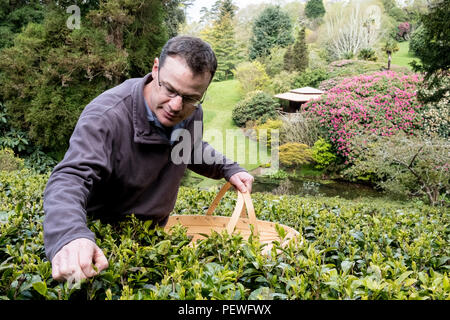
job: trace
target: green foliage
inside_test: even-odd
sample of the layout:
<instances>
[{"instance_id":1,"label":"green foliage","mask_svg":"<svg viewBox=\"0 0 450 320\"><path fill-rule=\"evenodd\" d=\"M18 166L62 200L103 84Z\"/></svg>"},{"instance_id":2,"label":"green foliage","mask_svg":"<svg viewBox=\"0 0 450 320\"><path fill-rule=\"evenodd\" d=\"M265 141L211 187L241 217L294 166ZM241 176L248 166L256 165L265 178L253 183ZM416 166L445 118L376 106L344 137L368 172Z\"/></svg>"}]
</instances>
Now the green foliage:
<instances>
[{"instance_id":1,"label":"green foliage","mask_svg":"<svg viewBox=\"0 0 450 320\"><path fill-rule=\"evenodd\" d=\"M45 153L38 147L30 143L26 133L22 131L12 128L7 113L6 107L0 102L0 148L11 150L13 154L15 153L23 159L20 168L23 164L28 168L35 170L36 172L43 173L47 172L55 166L57 162L50 156Z\"/></svg>"},{"instance_id":2,"label":"green foliage","mask_svg":"<svg viewBox=\"0 0 450 320\"><path fill-rule=\"evenodd\" d=\"M299 75L299 73L294 71L295 72L291 72L284 70L283 70L273 77L271 79L269 87L270 92L277 94L286 92L298 87L296 84L296 80L298 79Z\"/></svg>"},{"instance_id":3,"label":"green foliage","mask_svg":"<svg viewBox=\"0 0 450 320\"><path fill-rule=\"evenodd\" d=\"M278 47L274 47L270 50L270 54L267 56L259 57L258 60L259 61L264 65L266 72L270 77L276 77L279 73L283 71L284 67L284 56L287 49L286 48Z\"/></svg>"},{"instance_id":4,"label":"green foliage","mask_svg":"<svg viewBox=\"0 0 450 320\"><path fill-rule=\"evenodd\" d=\"M258 218L288 225L299 231L301 235L283 248L277 242L267 256L261 253L262 247L254 234L247 242L239 235L215 234L191 247L184 228L174 227L171 234L149 228L149 224L132 218L114 225L103 224L96 220L88 220L88 226L96 235L97 243L104 252L110 265L97 276L72 286L52 280L51 265L44 255L42 224L43 218L42 195L48 175L32 175L26 171L10 174L0 173L0 284L0 298L16 300L74 300L213 299L244 300L257 298L276 299L402 300L407 299L445 300L449 298L450 292L448 277L448 211L416 203L402 204L371 199L352 201L335 198L284 196L256 193L252 195L255 211ZM174 214L204 214L205 209L212 201L216 192L181 187ZM230 193L219 203L216 213L230 217L235 204L235 195Z\"/></svg>"},{"instance_id":5,"label":"green foliage","mask_svg":"<svg viewBox=\"0 0 450 320\"><path fill-rule=\"evenodd\" d=\"M232 19L234 12L227 2L225 2L222 9L223 13L219 14L218 18L211 27L206 27L201 33L203 39L211 45L217 57L218 65L215 76L215 80L220 81L226 80L233 76L233 70L240 59L239 55L240 55L237 44L235 40L235 34Z\"/></svg>"},{"instance_id":6,"label":"green foliage","mask_svg":"<svg viewBox=\"0 0 450 320\"><path fill-rule=\"evenodd\" d=\"M380 70L384 65L384 63L380 62L367 61L357 60L338 60L330 63L326 68L328 79L334 80L335 86L339 82L341 77L353 76L357 76L361 74L364 74Z\"/></svg>"},{"instance_id":7,"label":"green foliage","mask_svg":"<svg viewBox=\"0 0 450 320\"><path fill-rule=\"evenodd\" d=\"M269 86L270 80L268 76L265 71L264 66L258 61L251 61L253 62L246 61L238 64L233 72L235 77L239 82L241 87L244 94L248 94L250 92L258 90L264 90Z\"/></svg>"},{"instance_id":8,"label":"green foliage","mask_svg":"<svg viewBox=\"0 0 450 320\"><path fill-rule=\"evenodd\" d=\"M363 48L365 49L361 49L358 55L358 58L362 60L373 61L377 61L378 59L378 58L375 51L371 48Z\"/></svg>"},{"instance_id":9,"label":"green foliage","mask_svg":"<svg viewBox=\"0 0 450 320\"><path fill-rule=\"evenodd\" d=\"M262 91L254 91L247 94L244 100L237 103L232 112L232 118L235 124L240 127L244 127L248 121L254 121L258 120L262 123L266 122L268 119L272 119L276 118L276 109L278 106L278 104L274 98L270 95Z\"/></svg>"},{"instance_id":10,"label":"green foliage","mask_svg":"<svg viewBox=\"0 0 450 320\"><path fill-rule=\"evenodd\" d=\"M276 119L268 119L265 123L257 125L255 129L256 129L256 134L258 141L266 141L269 148L271 147L272 139L272 130L278 130L279 133L279 131L283 124L284 123L280 120Z\"/></svg>"},{"instance_id":11,"label":"green foliage","mask_svg":"<svg viewBox=\"0 0 450 320\"><path fill-rule=\"evenodd\" d=\"M310 19L314 19L323 17L325 15L326 11L322 0L308 0L305 7L305 15Z\"/></svg>"},{"instance_id":12,"label":"green foliage","mask_svg":"<svg viewBox=\"0 0 450 320\"><path fill-rule=\"evenodd\" d=\"M14 151L8 148L1 148L0 151L0 171L12 171L21 169L24 165L24 161L21 159L15 156Z\"/></svg>"},{"instance_id":13,"label":"green foliage","mask_svg":"<svg viewBox=\"0 0 450 320\"><path fill-rule=\"evenodd\" d=\"M29 23L39 23L43 20L44 14L44 6L41 1L31 0L33 1L8 1L4 0L0 2L0 49L6 47L12 46L14 37Z\"/></svg>"},{"instance_id":14,"label":"green foliage","mask_svg":"<svg viewBox=\"0 0 450 320\"><path fill-rule=\"evenodd\" d=\"M384 44L382 48L382 50L386 52L389 55L398 51L399 49L398 42L392 39L388 39Z\"/></svg>"},{"instance_id":15,"label":"green foliage","mask_svg":"<svg viewBox=\"0 0 450 320\"><path fill-rule=\"evenodd\" d=\"M43 174L51 171L58 162L51 156L45 153L39 148L35 148L29 155L24 158L25 167L33 170L38 173L42 173Z\"/></svg>"},{"instance_id":16,"label":"green foliage","mask_svg":"<svg viewBox=\"0 0 450 320\"><path fill-rule=\"evenodd\" d=\"M402 22L406 20L407 19L405 11L398 7L396 1L394 0L382 0L383 5L386 13L396 21L398 22Z\"/></svg>"},{"instance_id":17,"label":"green foliage","mask_svg":"<svg viewBox=\"0 0 450 320\"><path fill-rule=\"evenodd\" d=\"M312 68L307 68L307 69L300 73L296 78L294 83L295 87L295 88L308 87L318 88L322 81L328 80L329 76L329 75L327 71L323 68L318 68L310 69Z\"/></svg>"},{"instance_id":18,"label":"green foliage","mask_svg":"<svg viewBox=\"0 0 450 320\"><path fill-rule=\"evenodd\" d=\"M127 64L123 66L119 75L122 79L126 77L140 77L151 71L153 57L159 56L160 50L168 38L168 33L173 34L179 23L177 8L179 0L172 0L163 2L141 0L137 1L115 0L110 0L106 1L101 1L98 10L92 10L87 15L88 20L87 23L93 23L90 27L105 33L104 37L108 44L114 45L115 49L112 53L116 55L125 55ZM165 21L169 22L169 26L166 25Z\"/></svg>"},{"instance_id":19,"label":"green foliage","mask_svg":"<svg viewBox=\"0 0 450 320\"><path fill-rule=\"evenodd\" d=\"M13 47L4 49L0 55L0 74L2 85L0 92L4 99L13 126L29 133L30 138L40 146L54 150L65 149L78 117L85 105L95 96L114 83L113 78L118 79L126 62L114 53L114 47L106 43L102 32L87 28L71 31L65 27L65 16L56 10L47 14L44 25L30 24L22 33L17 36ZM83 52L91 52L91 55L79 54Z\"/></svg>"},{"instance_id":20,"label":"green foliage","mask_svg":"<svg viewBox=\"0 0 450 320\"><path fill-rule=\"evenodd\" d=\"M337 161L337 157L335 153L332 148L331 144L322 138L316 141L311 149L312 151L312 158L316 164L314 165L318 169L324 169Z\"/></svg>"},{"instance_id":21,"label":"green foliage","mask_svg":"<svg viewBox=\"0 0 450 320\"><path fill-rule=\"evenodd\" d=\"M295 71L302 72L308 67L309 63L309 54L305 39L305 28L300 28L296 39L293 45L289 46L284 56L284 69L288 71Z\"/></svg>"},{"instance_id":22,"label":"green foliage","mask_svg":"<svg viewBox=\"0 0 450 320\"><path fill-rule=\"evenodd\" d=\"M272 48L276 46L282 47L286 47L295 41L292 35L292 24L287 13L281 10L279 6L268 6L255 20L252 29L252 36L250 40L249 51L249 55L250 59L254 59L263 56L269 55Z\"/></svg>"},{"instance_id":23,"label":"green foliage","mask_svg":"<svg viewBox=\"0 0 450 320\"><path fill-rule=\"evenodd\" d=\"M426 46L425 39L425 28L421 25L412 33L410 37L409 48L409 52L413 53L415 56L420 51L422 47Z\"/></svg>"},{"instance_id":24,"label":"green foliage","mask_svg":"<svg viewBox=\"0 0 450 320\"><path fill-rule=\"evenodd\" d=\"M184 23L186 19L185 12L185 7L191 3L191 0L172 0L163 2L164 7L165 19L165 24L167 28L168 37L171 38L177 35L180 25Z\"/></svg>"},{"instance_id":25,"label":"green foliage","mask_svg":"<svg viewBox=\"0 0 450 320\"><path fill-rule=\"evenodd\" d=\"M448 92L437 102L430 101L424 104L422 115L424 120L423 125L423 133L429 137L434 137L436 136L449 139L450 135L450 107L449 109L450 101L450 92ZM425 83L418 89L418 97L429 96L434 95L436 91L440 89L439 87L429 90L427 84ZM450 87L450 78L448 77L440 80L440 86L446 87Z\"/></svg>"},{"instance_id":26,"label":"green foliage","mask_svg":"<svg viewBox=\"0 0 450 320\"><path fill-rule=\"evenodd\" d=\"M68 2L51 2L46 3L31 1L31 4L38 6L35 10L36 17L29 15L15 37L13 44L0 51L0 99L7 107L12 127L25 133L32 143L36 144L45 150L60 153L67 148L69 139L81 111L93 98L129 77L140 77L151 71L151 59L159 54L160 49L176 26L176 21L180 22L178 11L181 0L159 1L137 1L114 0L110 1L86 1L78 3L81 10L81 28L71 30L66 26ZM0 16L10 15L7 11L0 11ZM0 33L6 30L0 24ZM31 10L32 5L25 10Z\"/></svg>"},{"instance_id":27,"label":"green foliage","mask_svg":"<svg viewBox=\"0 0 450 320\"><path fill-rule=\"evenodd\" d=\"M8 114L7 109L4 104L0 103L0 148L5 148L10 149L14 152L19 153L23 153L24 151L29 149L29 142L26 135L23 131L14 129L10 123Z\"/></svg>"},{"instance_id":28,"label":"green foliage","mask_svg":"<svg viewBox=\"0 0 450 320\"><path fill-rule=\"evenodd\" d=\"M450 91L450 87L445 80L449 77L450 61L450 35L448 31L450 28L450 1L437 1L432 3L429 12L421 16L423 31L420 33L421 41L427 45L421 46L415 46L414 49L416 55L422 62L413 61L411 64L415 71L425 72L425 79L429 90L435 89L432 95L419 97L424 102L437 102L447 95Z\"/></svg>"},{"instance_id":29,"label":"green foliage","mask_svg":"<svg viewBox=\"0 0 450 320\"><path fill-rule=\"evenodd\" d=\"M351 168L347 169L345 174L349 177L357 178L361 176L370 176L379 187L390 192L405 196L422 196L432 205L438 205L443 204L447 201L450 194L450 168L448 160L450 149L450 144L448 140L439 138L428 138L408 136L403 134L398 134L391 137L380 137L370 136L355 138L364 149L361 155ZM365 144L362 140L366 140Z\"/></svg>"},{"instance_id":30,"label":"green foliage","mask_svg":"<svg viewBox=\"0 0 450 320\"><path fill-rule=\"evenodd\" d=\"M312 156L312 152L310 148L306 144L302 144L297 142L292 142L281 145L279 148L279 158L280 162L283 166L290 167L299 166L303 165L308 164L313 160Z\"/></svg>"}]
</instances>

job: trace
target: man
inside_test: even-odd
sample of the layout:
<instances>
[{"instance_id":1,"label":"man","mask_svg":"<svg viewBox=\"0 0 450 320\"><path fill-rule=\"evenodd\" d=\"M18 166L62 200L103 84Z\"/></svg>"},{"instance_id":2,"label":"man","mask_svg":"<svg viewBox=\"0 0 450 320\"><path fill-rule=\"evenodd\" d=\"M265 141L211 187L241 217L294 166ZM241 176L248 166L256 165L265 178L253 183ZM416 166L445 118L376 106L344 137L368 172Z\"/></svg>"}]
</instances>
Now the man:
<instances>
[{"instance_id":1,"label":"man","mask_svg":"<svg viewBox=\"0 0 450 320\"><path fill-rule=\"evenodd\" d=\"M155 225L164 226L175 204L180 182L187 168L205 176L216 179L224 178L242 192L251 192L253 177L237 164L216 153L215 158L224 160L209 164L192 160L197 147L202 151L211 149L207 142L195 140L194 128L203 118L201 103L218 65L214 53L209 45L198 38L179 36L169 40L164 47L159 59L155 58L151 73L142 78L130 79L100 95L88 104L81 114L70 141L69 147L64 158L54 169L44 192L44 240L47 257L52 262L52 278L59 280L78 280L91 277L108 267L108 262L101 249L95 243L94 234L87 227L85 218L88 214L101 219L119 219L134 213L139 218L152 220ZM184 129L192 135L191 159L189 163L174 161L172 149L181 141L176 133Z\"/></svg>"}]
</instances>

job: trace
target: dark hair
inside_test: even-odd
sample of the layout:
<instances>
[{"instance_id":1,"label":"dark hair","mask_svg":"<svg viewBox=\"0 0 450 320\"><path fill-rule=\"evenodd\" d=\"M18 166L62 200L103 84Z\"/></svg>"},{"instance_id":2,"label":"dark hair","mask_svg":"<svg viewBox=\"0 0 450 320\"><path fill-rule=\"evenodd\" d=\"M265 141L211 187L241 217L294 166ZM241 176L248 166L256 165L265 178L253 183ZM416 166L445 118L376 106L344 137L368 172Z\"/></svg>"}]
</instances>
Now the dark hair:
<instances>
[{"instance_id":1,"label":"dark hair","mask_svg":"<svg viewBox=\"0 0 450 320\"><path fill-rule=\"evenodd\" d=\"M201 74L209 71L211 75L211 79L213 78L217 68L217 62L215 54L210 45L199 38L188 36L177 36L168 40L168 41L163 48L159 59L160 69L163 65L167 56L179 56L184 58L189 68L196 74Z\"/></svg>"}]
</instances>

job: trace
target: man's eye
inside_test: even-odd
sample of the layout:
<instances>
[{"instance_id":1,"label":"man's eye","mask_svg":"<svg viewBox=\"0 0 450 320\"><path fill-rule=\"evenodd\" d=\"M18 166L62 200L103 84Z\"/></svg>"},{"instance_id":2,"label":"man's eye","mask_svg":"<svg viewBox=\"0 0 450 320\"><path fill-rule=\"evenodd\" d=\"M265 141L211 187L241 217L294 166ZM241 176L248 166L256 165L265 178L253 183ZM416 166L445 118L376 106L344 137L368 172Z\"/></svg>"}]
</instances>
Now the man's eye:
<instances>
[{"instance_id":1,"label":"man's eye","mask_svg":"<svg viewBox=\"0 0 450 320\"><path fill-rule=\"evenodd\" d=\"M199 99L192 97L185 97L185 101L188 103L197 103L195 102L199 101Z\"/></svg>"},{"instance_id":2,"label":"man's eye","mask_svg":"<svg viewBox=\"0 0 450 320\"><path fill-rule=\"evenodd\" d=\"M171 89L166 87L166 90L171 94L178 94L173 90Z\"/></svg>"}]
</instances>

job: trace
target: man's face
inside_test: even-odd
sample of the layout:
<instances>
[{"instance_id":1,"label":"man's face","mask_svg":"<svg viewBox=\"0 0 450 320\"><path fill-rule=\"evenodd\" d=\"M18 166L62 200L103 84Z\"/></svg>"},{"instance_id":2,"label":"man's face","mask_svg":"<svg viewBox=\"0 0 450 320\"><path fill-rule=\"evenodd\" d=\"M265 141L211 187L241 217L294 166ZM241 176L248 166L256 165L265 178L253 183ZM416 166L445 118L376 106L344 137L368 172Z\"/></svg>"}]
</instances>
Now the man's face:
<instances>
[{"instance_id":1,"label":"man's face","mask_svg":"<svg viewBox=\"0 0 450 320\"><path fill-rule=\"evenodd\" d=\"M188 102L201 100L210 82L210 74L206 73L198 75L194 75L183 59L179 57L172 57L168 56L160 69L158 57L156 58L153 66L152 73L153 80L148 87L144 89L144 93L150 108L157 117L161 124L167 127L172 127L190 116L195 111L196 106Z\"/></svg>"}]
</instances>

